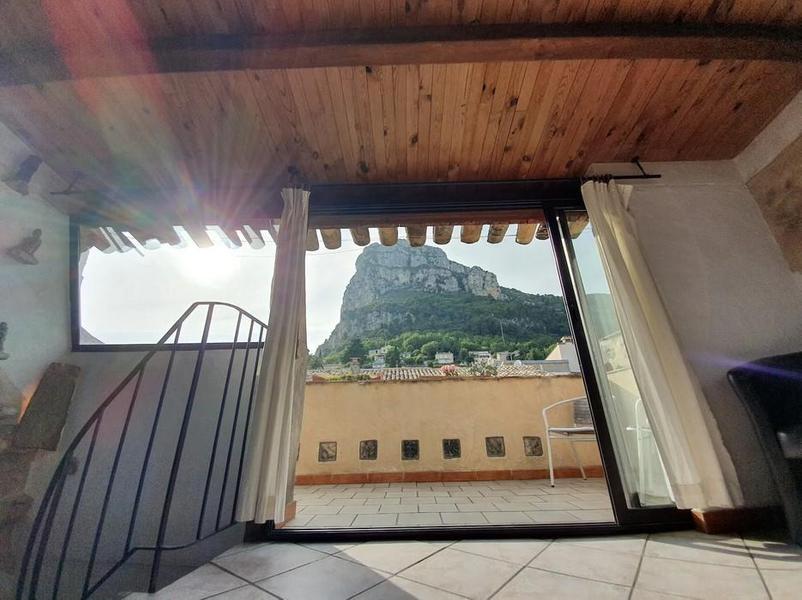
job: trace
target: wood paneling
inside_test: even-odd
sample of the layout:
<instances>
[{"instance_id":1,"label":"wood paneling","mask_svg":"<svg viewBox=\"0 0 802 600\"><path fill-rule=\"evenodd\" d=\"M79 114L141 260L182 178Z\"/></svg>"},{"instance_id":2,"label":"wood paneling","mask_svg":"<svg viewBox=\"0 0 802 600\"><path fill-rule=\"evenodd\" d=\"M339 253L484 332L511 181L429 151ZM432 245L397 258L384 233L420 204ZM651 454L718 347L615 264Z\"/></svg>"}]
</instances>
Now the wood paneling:
<instances>
[{"instance_id":1,"label":"wood paneling","mask_svg":"<svg viewBox=\"0 0 802 600\"><path fill-rule=\"evenodd\" d=\"M366 62L357 66L273 69L250 69L95 78L0 88L0 119L68 180L81 173L78 189L94 191L91 196L59 197L55 201L80 207L82 201L104 202L112 213L133 193L148 198L141 213L128 218L147 228L154 209L169 203L178 214L195 214L200 205L213 212L219 224L275 201L274 189L286 183L448 181L578 176L593 162L628 160L637 153L644 161L731 158L741 150L802 86L802 63L751 60L613 59L495 61L380 65ZM78 74L100 56L112 68L146 71L160 68L148 51L170 37L228 35L294 35L332 30L536 23L692 23L757 24L793 27L802 24L802 2L791 0L564 0L301 0L18 0L0 3L0 42L5 55L37 58L35 50L51 44L68 51L60 57L70 74Z\"/></svg>"},{"instance_id":2,"label":"wood paneling","mask_svg":"<svg viewBox=\"0 0 802 600\"><path fill-rule=\"evenodd\" d=\"M76 171L85 174L78 187L120 194L128 190L153 190L152 204L171 201L190 210L198 203L213 203L224 215L266 203L265 192L294 178L311 183L509 179L578 176L593 162L626 161L637 153L644 161L733 158L802 87L802 65L759 61L632 61L598 60L392 66L180 74L86 80L0 89L0 119L69 180Z\"/></svg>"}]
</instances>

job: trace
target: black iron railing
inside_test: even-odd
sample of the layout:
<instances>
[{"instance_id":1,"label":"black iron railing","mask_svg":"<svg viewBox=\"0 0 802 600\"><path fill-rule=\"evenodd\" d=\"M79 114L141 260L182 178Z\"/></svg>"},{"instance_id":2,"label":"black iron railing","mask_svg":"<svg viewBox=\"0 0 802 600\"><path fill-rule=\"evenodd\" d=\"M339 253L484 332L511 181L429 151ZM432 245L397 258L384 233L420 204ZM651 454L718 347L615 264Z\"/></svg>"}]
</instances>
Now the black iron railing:
<instances>
[{"instance_id":1,"label":"black iron railing","mask_svg":"<svg viewBox=\"0 0 802 600\"><path fill-rule=\"evenodd\" d=\"M89 598L135 556L144 556L148 591L156 590L163 553L191 546L234 526L251 411L257 384L266 325L245 311L228 303L200 302L191 306L92 414L67 447L42 498L22 560L16 599ZM185 344L180 342L182 328L195 316L204 319L201 343ZM230 344L209 341L215 321L215 311L234 332ZM115 355L107 355L110 369Z\"/></svg>"}]
</instances>

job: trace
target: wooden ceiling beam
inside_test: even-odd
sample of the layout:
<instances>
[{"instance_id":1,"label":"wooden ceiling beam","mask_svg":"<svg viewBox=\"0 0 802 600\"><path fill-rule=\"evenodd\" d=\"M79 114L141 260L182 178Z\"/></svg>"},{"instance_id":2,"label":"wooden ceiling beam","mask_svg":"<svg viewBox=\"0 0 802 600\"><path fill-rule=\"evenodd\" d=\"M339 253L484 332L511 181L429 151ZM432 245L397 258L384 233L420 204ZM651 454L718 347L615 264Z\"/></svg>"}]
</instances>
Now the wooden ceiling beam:
<instances>
[{"instance_id":1,"label":"wooden ceiling beam","mask_svg":"<svg viewBox=\"0 0 802 600\"><path fill-rule=\"evenodd\" d=\"M6 47L0 55L0 85L4 86L86 78L165 73L349 66L589 59L716 59L802 61L802 34L799 29L746 24L596 23L517 24L399 27L384 29L350 29L282 35L208 35L155 39L147 46L120 45L100 53L94 46L60 49L56 47Z\"/></svg>"}]
</instances>

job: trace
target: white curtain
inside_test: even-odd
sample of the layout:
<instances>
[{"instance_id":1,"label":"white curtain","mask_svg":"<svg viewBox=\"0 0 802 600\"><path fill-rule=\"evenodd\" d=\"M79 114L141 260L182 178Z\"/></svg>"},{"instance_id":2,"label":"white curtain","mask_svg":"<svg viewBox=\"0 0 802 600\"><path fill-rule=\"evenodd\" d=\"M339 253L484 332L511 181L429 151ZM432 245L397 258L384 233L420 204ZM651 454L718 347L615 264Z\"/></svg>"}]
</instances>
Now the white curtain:
<instances>
[{"instance_id":1,"label":"white curtain","mask_svg":"<svg viewBox=\"0 0 802 600\"><path fill-rule=\"evenodd\" d=\"M292 463L296 457L297 432L300 428L304 390L305 364L307 356L305 311L305 261L309 192L298 189L283 189L282 194L284 205L279 228L267 333L256 396L254 400L245 460L243 487L237 513L237 520L261 523L271 520L278 524L284 521L284 513L292 483L289 479L294 470Z\"/></svg>"},{"instance_id":2,"label":"white curtain","mask_svg":"<svg viewBox=\"0 0 802 600\"><path fill-rule=\"evenodd\" d=\"M592 181L582 185L582 194L594 233L616 311L649 422L664 464L666 474L678 507L702 509L714 507L730 507L743 501L733 466L698 382L682 355L657 288L641 250L635 223L628 209L632 187Z\"/></svg>"}]
</instances>

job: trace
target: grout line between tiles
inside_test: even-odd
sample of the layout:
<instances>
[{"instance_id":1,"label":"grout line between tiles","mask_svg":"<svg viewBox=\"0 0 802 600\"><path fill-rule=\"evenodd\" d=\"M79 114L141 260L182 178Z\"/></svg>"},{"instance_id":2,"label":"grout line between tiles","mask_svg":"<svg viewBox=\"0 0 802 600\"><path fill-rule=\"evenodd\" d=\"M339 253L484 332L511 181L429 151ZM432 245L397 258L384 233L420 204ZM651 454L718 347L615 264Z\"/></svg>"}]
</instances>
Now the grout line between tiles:
<instances>
[{"instance_id":1,"label":"grout line between tiles","mask_svg":"<svg viewBox=\"0 0 802 600\"><path fill-rule=\"evenodd\" d=\"M371 589L380 585L394 577L400 577L400 573L430 558L457 543L457 541L449 543L423 558L392 574L381 581L349 597L348 600L350 600L355 597L366 592ZM421 584L441 591L447 592L449 591L426 584ZM400 578L410 581L415 581L403 577ZM465 597L460 594L456 594L463 597ZM413 583L421 583L416 581Z\"/></svg>"},{"instance_id":2,"label":"grout line between tiles","mask_svg":"<svg viewBox=\"0 0 802 600\"><path fill-rule=\"evenodd\" d=\"M203 596L201 600L207 600L215 598L227 593L244 588L252 584L249 582L242 585L226 590L207 596ZM238 578L241 579L243 578Z\"/></svg>"},{"instance_id":3,"label":"grout line between tiles","mask_svg":"<svg viewBox=\"0 0 802 600\"><path fill-rule=\"evenodd\" d=\"M488 600L492 599L495 596L501 591L518 575L522 572L539 556L555 542L555 540L551 540L528 561L523 565L509 578L495 591L488 597Z\"/></svg>"},{"instance_id":4,"label":"grout line between tiles","mask_svg":"<svg viewBox=\"0 0 802 600\"><path fill-rule=\"evenodd\" d=\"M630 591L628 595L628 600L631 600L632 596L634 592L635 586L639 577L642 564L645 554L646 547L648 543L649 539L649 534L647 534L641 549L640 557L638 563L634 577L632 583L630 587Z\"/></svg>"},{"instance_id":5,"label":"grout line between tiles","mask_svg":"<svg viewBox=\"0 0 802 600\"><path fill-rule=\"evenodd\" d=\"M283 575L315 563L330 557L331 555L310 549L309 549L322 555L321 557L311 561L272 575L249 583L272 595L278 597L273 593L266 589L262 588L260 584L263 582L278 576Z\"/></svg>"},{"instance_id":6,"label":"grout line between tiles","mask_svg":"<svg viewBox=\"0 0 802 600\"><path fill-rule=\"evenodd\" d=\"M763 586L769 599L773 599L773 596L764 577L763 573L757 564L756 560L751 548L745 541L741 535L739 535L740 538L747 550L754 566L757 572Z\"/></svg>"}]
</instances>

